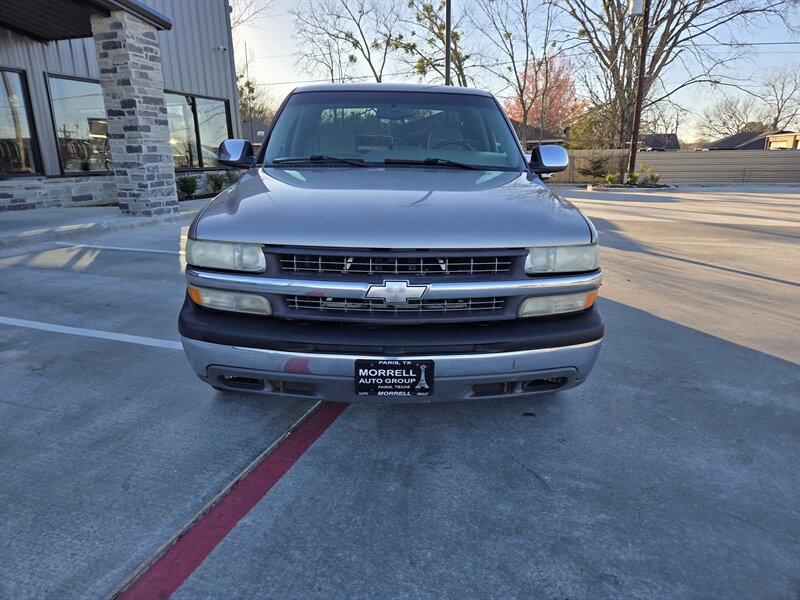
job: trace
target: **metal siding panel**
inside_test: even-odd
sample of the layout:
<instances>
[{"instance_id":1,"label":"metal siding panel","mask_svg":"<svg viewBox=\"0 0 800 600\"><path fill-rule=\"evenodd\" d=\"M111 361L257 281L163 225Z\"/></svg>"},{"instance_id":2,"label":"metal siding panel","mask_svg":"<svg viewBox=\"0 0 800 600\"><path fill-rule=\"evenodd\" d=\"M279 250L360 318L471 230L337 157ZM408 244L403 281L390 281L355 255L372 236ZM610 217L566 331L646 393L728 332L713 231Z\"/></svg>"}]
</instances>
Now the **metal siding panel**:
<instances>
[{"instance_id":1,"label":"metal siding panel","mask_svg":"<svg viewBox=\"0 0 800 600\"><path fill-rule=\"evenodd\" d=\"M232 50L232 41L229 35L226 14L227 0L212 0L200 3L185 3L178 0L152 0L150 5L171 18L174 24L173 29L159 34L165 78L165 88L177 91L226 99L235 103L235 76L231 72L230 54ZM228 47L227 53L213 49L220 46Z\"/></svg>"},{"instance_id":2,"label":"metal siding panel","mask_svg":"<svg viewBox=\"0 0 800 600\"><path fill-rule=\"evenodd\" d=\"M237 138L242 138L241 125L241 116L239 111L238 98L238 90L235 65L234 46L230 21L230 12L227 0L223 4L222 9L223 13L221 22L224 29L226 46L229 48L228 55L228 68L226 69L227 85L227 92L230 102L229 101L232 125L232 137Z\"/></svg>"},{"instance_id":3,"label":"metal siding panel","mask_svg":"<svg viewBox=\"0 0 800 600\"><path fill-rule=\"evenodd\" d=\"M211 91L213 96L213 90L209 87L208 66L212 61L206 60L200 55L207 49L209 40L203 38L201 31L203 21L197 11L190 11L192 27L192 32L194 33L195 47L196 52L192 54L192 59L190 63L194 71L195 79L206 92Z\"/></svg>"},{"instance_id":4,"label":"metal siding panel","mask_svg":"<svg viewBox=\"0 0 800 600\"><path fill-rule=\"evenodd\" d=\"M637 168L641 169L642 164L652 165L654 171L661 173L661 181L665 183L697 183L701 184L722 183L800 183L800 151L796 150L774 151L762 150L732 150L726 151L692 152L683 151L651 153L642 153L638 155ZM610 157L608 170L617 172L616 160L627 155L625 150L570 150L571 166L570 170L557 174L553 181L557 183L570 181L581 182L589 182L591 178L579 175L576 170L588 164L588 158L602 155Z\"/></svg>"}]
</instances>

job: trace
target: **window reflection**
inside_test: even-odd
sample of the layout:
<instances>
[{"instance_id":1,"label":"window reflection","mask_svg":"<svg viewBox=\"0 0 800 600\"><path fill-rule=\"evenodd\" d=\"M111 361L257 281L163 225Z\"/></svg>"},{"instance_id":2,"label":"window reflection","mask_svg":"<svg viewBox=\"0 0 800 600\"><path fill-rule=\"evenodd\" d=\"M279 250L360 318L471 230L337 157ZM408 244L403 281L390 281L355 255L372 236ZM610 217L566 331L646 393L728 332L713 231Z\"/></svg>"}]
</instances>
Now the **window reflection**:
<instances>
[{"instance_id":1,"label":"window reflection","mask_svg":"<svg viewBox=\"0 0 800 600\"><path fill-rule=\"evenodd\" d=\"M170 143L175 168L191 168L200 166L197 153L197 147L194 118L195 105L193 97L170 93L166 93L165 97L170 134Z\"/></svg>"},{"instance_id":2,"label":"window reflection","mask_svg":"<svg viewBox=\"0 0 800 600\"><path fill-rule=\"evenodd\" d=\"M224 101L196 97L172 93L165 93L171 145L175 169L219 166L216 155L219 144L229 137L227 106Z\"/></svg>"},{"instance_id":3,"label":"window reflection","mask_svg":"<svg viewBox=\"0 0 800 600\"><path fill-rule=\"evenodd\" d=\"M217 159L217 150L220 144L229 137L226 105L224 101L201 98L196 98L198 120L199 136L204 167L212 167L219 166Z\"/></svg>"},{"instance_id":4,"label":"window reflection","mask_svg":"<svg viewBox=\"0 0 800 600\"><path fill-rule=\"evenodd\" d=\"M26 108L22 74L0 70L0 174L25 173L36 172L36 167L34 159L33 146L29 117Z\"/></svg>"},{"instance_id":5,"label":"window reflection","mask_svg":"<svg viewBox=\"0 0 800 600\"><path fill-rule=\"evenodd\" d=\"M64 172L85 171L105 171L110 169L110 153L108 143L106 115L100 83L64 79L50 76L49 82L52 106L62 165Z\"/></svg>"}]
</instances>

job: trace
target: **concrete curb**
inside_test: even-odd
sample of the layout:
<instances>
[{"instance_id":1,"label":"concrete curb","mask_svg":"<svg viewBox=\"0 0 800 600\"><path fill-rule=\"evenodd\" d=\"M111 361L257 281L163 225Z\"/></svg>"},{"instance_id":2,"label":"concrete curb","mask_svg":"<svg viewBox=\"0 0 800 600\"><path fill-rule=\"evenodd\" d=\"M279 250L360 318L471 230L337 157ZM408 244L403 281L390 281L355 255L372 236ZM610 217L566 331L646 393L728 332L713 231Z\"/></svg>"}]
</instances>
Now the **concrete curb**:
<instances>
[{"instance_id":1,"label":"concrete curb","mask_svg":"<svg viewBox=\"0 0 800 600\"><path fill-rule=\"evenodd\" d=\"M12 236L0 237L0 249L6 249L48 242L65 240L89 233L95 234L172 224L189 224L200 209L184 211L177 215L170 215L150 217L132 217L128 218L68 225L56 228L35 230Z\"/></svg>"}]
</instances>

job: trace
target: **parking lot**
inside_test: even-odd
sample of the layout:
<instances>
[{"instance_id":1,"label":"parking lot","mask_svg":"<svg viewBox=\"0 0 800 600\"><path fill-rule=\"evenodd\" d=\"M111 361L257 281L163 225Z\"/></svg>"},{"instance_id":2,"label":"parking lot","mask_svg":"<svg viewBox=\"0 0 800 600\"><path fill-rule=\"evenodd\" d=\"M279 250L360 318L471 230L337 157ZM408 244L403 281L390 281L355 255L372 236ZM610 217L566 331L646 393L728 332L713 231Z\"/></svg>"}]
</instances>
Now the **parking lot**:
<instances>
[{"instance_id":1,"label":"parking lot","mask_svg":"<svg viewBox=\"0 0 800 600\"><path fill-rule=\"evenodd\" d=\"M731 189L619 192L559 190L592 218L600 234L604 275L600 306L607 323L603 351L589 382L574 390L536 400L422 405L351 405L343 410L286 472L180 581L173 598L797 598L800 593L800 198L797 188ZM195 378L181 351L175 322L184 294L180 247L187 227L173 224L14 248L0 252L0 428L0 547L0 598L104 598L176 537L211 501L313 408L314 404L218 393Z\"/></svg>"}]
</instances>

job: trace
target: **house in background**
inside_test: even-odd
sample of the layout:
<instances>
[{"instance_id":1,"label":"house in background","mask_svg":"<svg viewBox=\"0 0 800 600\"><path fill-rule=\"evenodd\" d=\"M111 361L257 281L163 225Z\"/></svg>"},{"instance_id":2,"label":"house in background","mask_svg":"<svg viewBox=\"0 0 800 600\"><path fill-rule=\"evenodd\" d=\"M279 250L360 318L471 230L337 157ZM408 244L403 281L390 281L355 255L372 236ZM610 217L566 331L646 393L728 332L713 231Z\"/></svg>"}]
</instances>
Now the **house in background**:
<instances>
[{"instance_id":1,"label":"house in background","mask_svg":"<svg viewBox=\"0 0 800 600\"><path fill-rule=\"evenodd\" d=\"M176 212L175 174L192 174L202 181L207 171L219 169L215 152L222 139L241 136L228 0L143 0L79 0L2 0L0 11L0 210L106 204L118 204L123 213L152 215Z\"/></svg>"},{"instance_id":2,"label":"house in background","mask_svg":"<svg viewBox=\"0 0 800 600\"><path fill-rule=\"evenodd\" d=\"M779 131L769 131L741 132L704 145L699 148L701 150L763 150L766 146L766 141L769 136L780 134L791 133L785 130Z\"/></svg>"},{"instance_id":3,"label":"house in background","mask_svg":"<svg viewBox=\"0 0 800 600\"><path fill-rule=\"evenodd\" d=\"M800 133L792 132L787 132L785 133L778 133L767 135L766 140L765 149L770 150L793 149L798 149L800 146Z\"/></svg>"},{"instance_id":4,"label":"house in background","mask_svg":"<svg viewBox=\"0 0 800 600\"><path fill-rule=\"evenodd\" d=\"M667 151L678 150L680 149L680 145L678 137L676 133L669 133L667 134L642 134L640 137L640 146L643 151Z\"/></svg>"},{"instance_id":5,"label":"house in background","mask_svg":"<svg viewBox=\"0 0 800 600\"><path fill-rule=\"evenodd\" d=\"M638 144L638 152L661 152L669 150L680 150L680 145L677 134L642 134L639 139ZM631 141L625 143L625 150L630 149Z\"/></svg>"}]
</instances>

